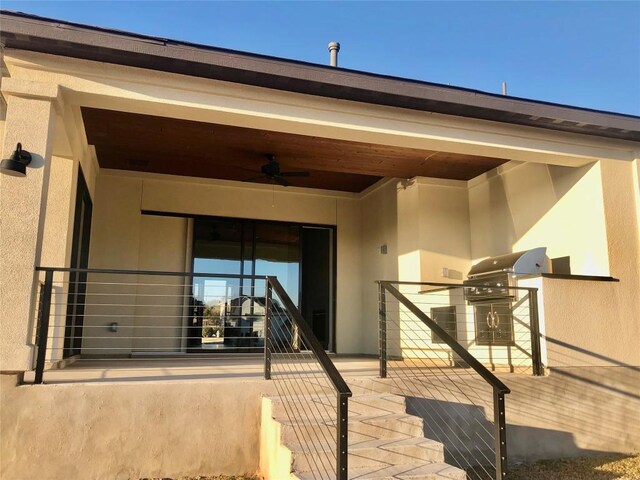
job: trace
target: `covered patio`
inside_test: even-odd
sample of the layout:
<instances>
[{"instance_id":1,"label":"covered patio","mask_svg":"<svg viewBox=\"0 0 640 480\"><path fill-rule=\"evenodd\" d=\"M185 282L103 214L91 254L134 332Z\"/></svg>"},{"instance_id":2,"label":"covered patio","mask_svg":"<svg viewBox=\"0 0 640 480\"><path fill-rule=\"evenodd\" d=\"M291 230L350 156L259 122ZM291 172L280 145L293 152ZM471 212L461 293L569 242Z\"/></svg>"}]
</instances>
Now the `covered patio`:
<instances>
[{"instance_id":1,"label":"covered patio","mask_svg":"<svg viewBox=\"0 0 640 480\"><path fill-rule=\"evenodd\" d=\"M478 259L546 245L552 258L564 258L572 274L611 276L603 200L613 187L602 180L612 165L632 158L633 120L600 112L580 112L558 106L471 92L467 90L197 46L149 42L138 36L70 25L64 38L55 23L8 15L7 43L12 50L4 58L9 75L1 85L7 104L5 151L27 137L30 151L41 152L44 168L34 170L24 183L3 183L3 194L20 201L3 209L6 221L18 229L25 256L6 258L8 271L19 272L7 282L6 297L16 300L5 307L17 328L7 330L12 370L31 369L34 349L23 340L35 338L38 284L34 283L33 266L194 273L196 222L218 219L287 224L297 229L325 228L334 236L324 263L330 265L323 306L304 313L304 317L322 319L325 348L340 354L375 354L378 350L376 280L459 283ZM86 292L60 287L53 292L58 310L50 328L66 328L67 349L79 352L80 319L93 313L73 310ZM114 337L136 337L142 330L119 328L114 319L90 326ZM257 274L259 262L274 256L248 258L247 247L234 261L250 269L233 274ZM568 212L576 221L561 235L547 235ZM298 174L288 177L272 173L269 158L276 158L279 172ZM67 274L60 285L79 285L83 281ZM307 279L302 278L288 293L296 300L297 291ZM259 250L259 233L253 224L253 244ZM292 279L306 271L304 267L289 272ZM210 238L222 235L222 229L211 230ZM146 347L136 340L132 351ZM22 222L23 217L43 220Z\"/></svg>"}]
</instances>

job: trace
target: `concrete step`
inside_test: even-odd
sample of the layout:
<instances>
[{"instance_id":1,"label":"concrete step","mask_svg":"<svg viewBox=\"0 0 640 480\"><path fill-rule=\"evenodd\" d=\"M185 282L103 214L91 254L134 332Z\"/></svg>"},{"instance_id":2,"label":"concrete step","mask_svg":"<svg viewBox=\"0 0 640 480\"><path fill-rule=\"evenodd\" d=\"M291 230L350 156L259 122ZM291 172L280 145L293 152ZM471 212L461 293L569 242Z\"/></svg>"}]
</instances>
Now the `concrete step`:
<instances>
[{"instance_id":1,"label":"concrete step","mask_svg":"<svg viewBox=\"0 0 640 480\"><path fill-rule=\"evenodd\" d=\"M276 420L285 420L298 411L304 411L313 416L329 419L335 418L337 400L335 395L301 395L285 398L272 396L273 416ZM356 394L348 400L350 417L381 415L393 413L406 413L406 407L405 398L398 395L378 393L370 393L368 394Z\"/></svg>"},{"instance_id":2,"label":"concrete step","mask_svg":"<svg viewBox=\"0 0 640 480\"><path fill-rule=\"evenodd\" d=\"M352 386L353 396L349 401L349 480L467 480L465 472L444 463L444 449L441 443L423 437L423 419L406 413L407 403L404 397L386 391L390 386L386 383L367 382L360 386ZM275 397L267 398L263 401L268 419L277 426L282 461L280 470L270 472L271 479L289 478L293 480L331 479L335 478L336 398L333 393L317 392L306 396L302 395L286 399Z\"/></svg>"},{"instance_id":3,"label":"concrete step","mask_svg":"<svg viewBox=\"0 0 640 480\"><path fill-rule=\"evenodd\" d=\"M420 437L415 438L393 439L376 439L358 442L350 441L349 452L349 466L353 468L375 467L384 468L391 465L412 464L420 462L444 462L444 450L442 444L436 441ZM293 463L293 471L300 472L311 471L319 465L335 455L335 443L307 443L301 444L286 445L292 451Z\"/></svg>"},{"instance_id":4,"label":"concrete step","mask_svg":"<svg viewBox=\"0 0 640 480\"><path fill-rule=\"evenodd\" d=\"M348 475L349 480L453 480L467 480L466 473L462 470L443 463L428 463L430 464L397 465L381 468L376 467L354 468L350 467ZM290 480L317 480L318 476L318 472L296 472L291 474ZM332 472L325 472L327 475L321 475L321 478L335 478L330 476Z\"/></svg>"},{"instance_id":5,"label":"concrete step","mask_svg":"<svg viewBox=\"0 0 640 480\"><path fill-rule=\"evenodd\" d=\"M387 414L385 415L361 416L349 419L348 426L349 438L354 442L385 438L394 438L398 439L410 437L423 437L423 420L416 416L405 414ZM284 445L309 441L320 442L327 442L335 438L336 434L335 420L323 421L322 419L306 418L300 419L289 419L277 420L281 425L281 441Z\"/></svg>"}]
</instances>

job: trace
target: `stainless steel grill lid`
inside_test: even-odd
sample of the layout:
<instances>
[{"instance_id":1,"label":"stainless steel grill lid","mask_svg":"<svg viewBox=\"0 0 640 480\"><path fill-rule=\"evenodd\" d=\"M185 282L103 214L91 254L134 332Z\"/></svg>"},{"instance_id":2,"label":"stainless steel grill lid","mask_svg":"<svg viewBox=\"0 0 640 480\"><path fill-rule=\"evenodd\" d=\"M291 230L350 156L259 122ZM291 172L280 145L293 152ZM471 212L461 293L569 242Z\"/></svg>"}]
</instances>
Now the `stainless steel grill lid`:
<instances>
[{"instance_id":1,"label":"stainless steel grill lid","mask_svg":"<svg viewBox=\"0 0 640 480\"><path fill-rule=\"evenodd\" d=\"M546 254L546 247L541 247L533 249L489 258L474 265L469 272L468 278L471 279L501 272L507 272L520 275L529 274L550 273L550 261Z\"/></svg>"}]
</instances>

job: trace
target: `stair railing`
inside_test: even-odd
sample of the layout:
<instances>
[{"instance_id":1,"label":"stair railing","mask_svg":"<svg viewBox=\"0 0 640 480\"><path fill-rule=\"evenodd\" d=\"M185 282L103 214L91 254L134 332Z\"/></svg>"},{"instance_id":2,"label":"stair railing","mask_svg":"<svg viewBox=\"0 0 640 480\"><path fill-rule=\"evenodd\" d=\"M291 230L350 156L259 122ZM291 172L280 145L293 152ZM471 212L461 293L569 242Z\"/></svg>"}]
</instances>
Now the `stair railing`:
<instances>
[{"instance_id":1,"label":"stair railing","mask_svg":"<svg viewBox=\"0 0 640 480\"><path fill-rule=\"evenodd\" d=\"M504 479L507 471L507 448L505 406L505 395L510 393L510 389L446 330L393 285L405 285L415 290L415 295L420 295L421 283L378 281L379 309L379 336L380 377L390 379L396 392L407 397L409 409L426 419L426 434L443 443L445 450L445 460L455 464L466 471L470 479ZM483 383L473 379L468 370L475 372L492 390L491 398L484 398L480 391ZM492 405L493 413L493 430L485 424L491 421L484 417L484 408ZM433 348L432 339L437 339L437 349ZM493 450L493 458L489 455L488 450ZM430 338L424 334L430 331Z\"/></svg>"},{"instance_id":2,"label":"stair railing","mask_svg":"<svg viewBox=\"0 0 640 480\"><path fill-rule=\"evenodd\" d=\"M332 478L334 471L336 480L348 480L348 399L353 394L314 334L312 329L276 277L267 277L265 332L265 352L264 371L265 379L275 380L276 388L281 398L286 399L283 405L291 426L294 430L300 448L313 448L309 445L320 446L316 452L307 452L315 463L313 471L314 478ZM323 455L321 446L334 444L330 433L323 429L315 432L312 428L304 429L304 423L324 423L328 418L335 417L335 446L334 455ZM300 408L295 397L301 394L312 402L305 404L307 408ZM333 393L336 399L335 409L327 400Z\"/></svg>"},{"instance_id":3,"label":"stair railing","mask_svg":"<svg viewBox=\"0 0 640 480\"><path fill-rule=\"evenodd\" d=\"M273 381L281 397L291 426L302 448L317 448L308 455L314 463L313 478L348 480L348 401L351 391L297 307L276 277L208 273L36 267L39 283L36 322L33 329L36 351L34 384L42 384L47 363L55 364L73 356L106 359L120 358L143 354L164 355L187 351L205 352L214 350L197 349L191 344L204 342L203 328L219 328L223 338L213 338L220 343L224 339L235 352L264 352L264 377ZM302 409L295 401L312 399L308 409ZM207 327L208 323L216 318L222 325ZM146 342L132 348L132 341ZM317 432L309 425L321 425ZM134 327L141 331L137 336Z\"/></svg>"}]
</instances>

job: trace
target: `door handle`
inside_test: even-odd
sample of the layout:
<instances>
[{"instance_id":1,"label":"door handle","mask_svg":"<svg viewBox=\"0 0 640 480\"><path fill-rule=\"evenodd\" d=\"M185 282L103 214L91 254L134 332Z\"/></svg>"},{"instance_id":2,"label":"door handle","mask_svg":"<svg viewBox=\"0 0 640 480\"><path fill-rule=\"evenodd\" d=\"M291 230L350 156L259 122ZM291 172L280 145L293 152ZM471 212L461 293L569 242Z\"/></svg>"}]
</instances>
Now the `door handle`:
<instances>
[{"instance_id":1,"label":"door handle","mask_svg":"<svg viewBox=\"0 0 640 480\"><path fill-rule=\"evenodd\" d=\"M499 316L496 312L488 312L487 315L486 321L489 328L489 329L494 330L498 328L499 328L500 321Z\"/></svg>"}]
</instances>

